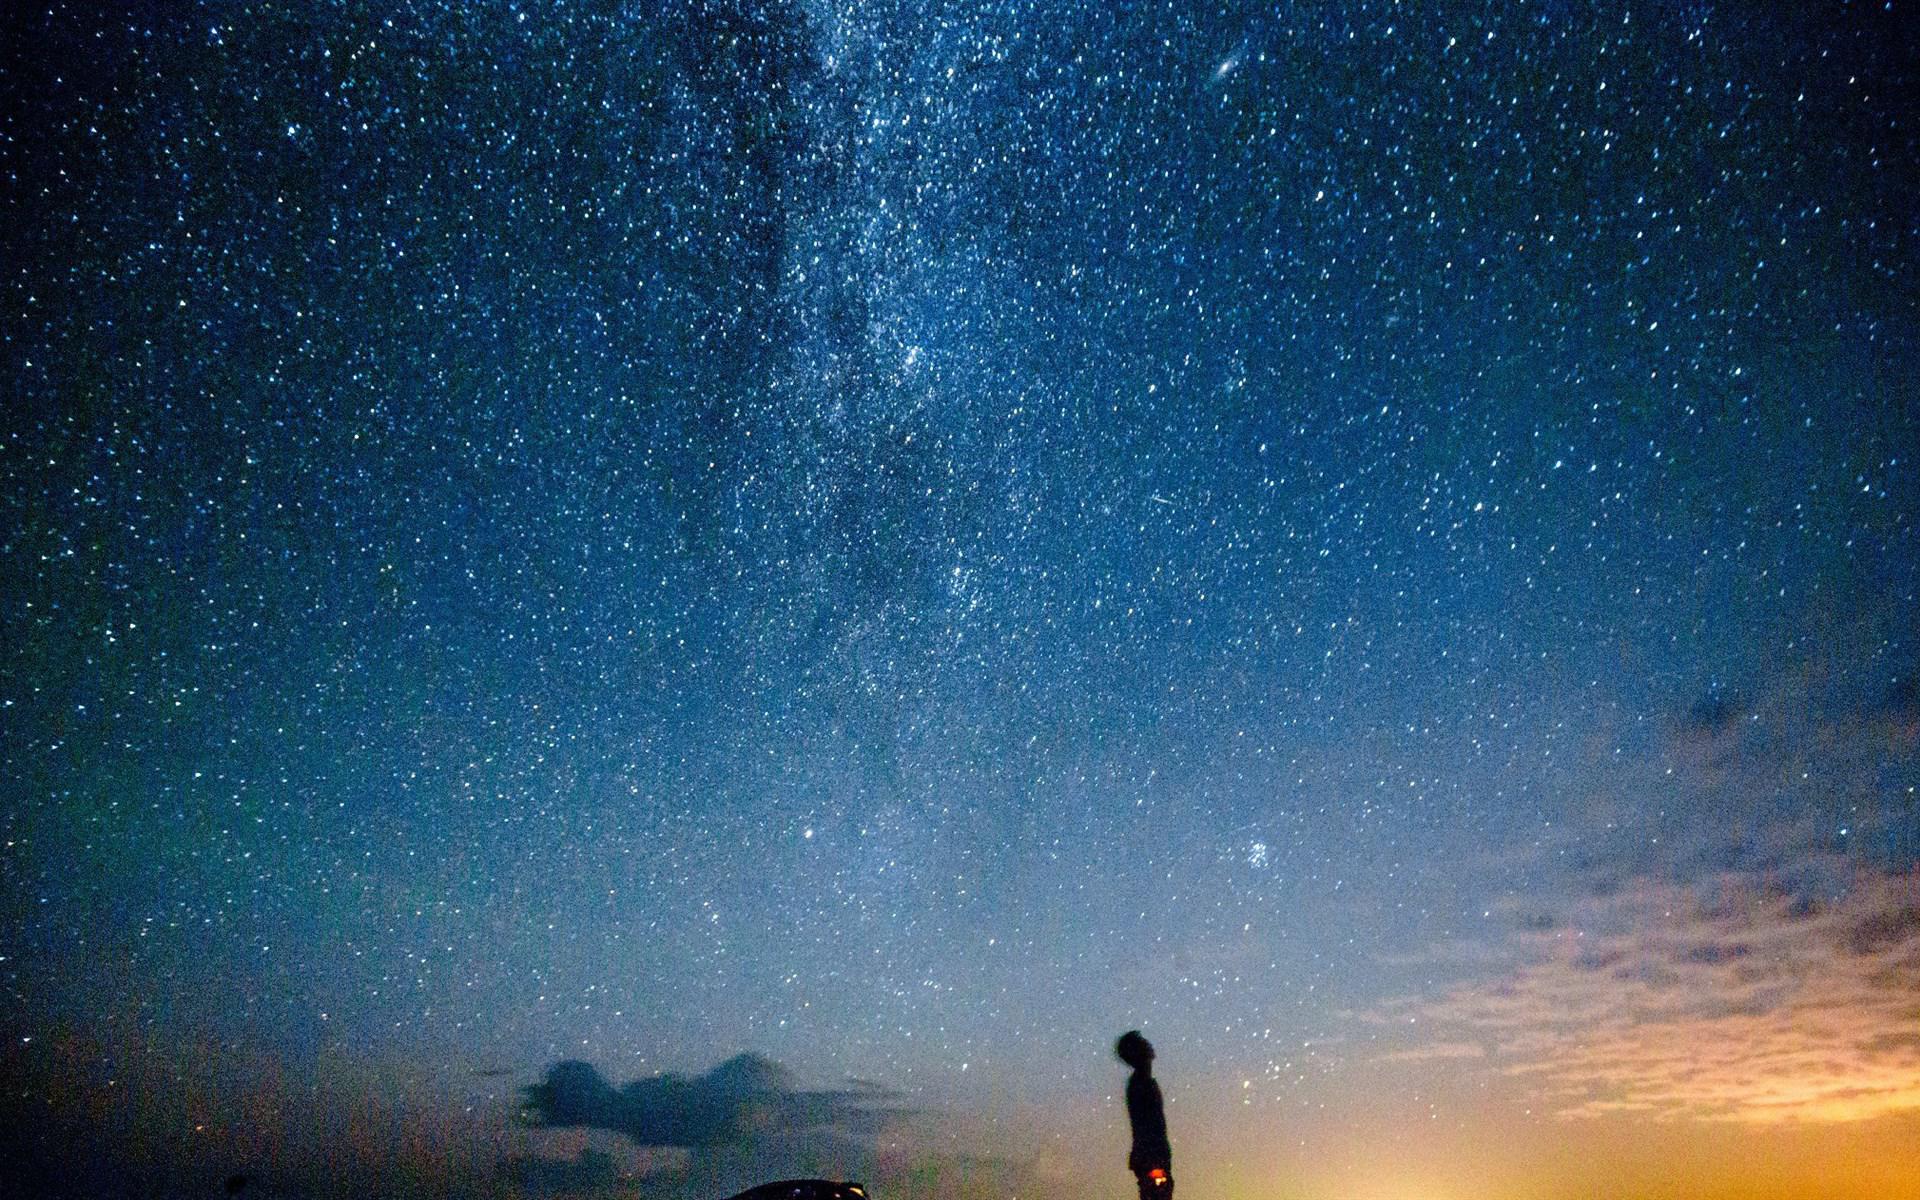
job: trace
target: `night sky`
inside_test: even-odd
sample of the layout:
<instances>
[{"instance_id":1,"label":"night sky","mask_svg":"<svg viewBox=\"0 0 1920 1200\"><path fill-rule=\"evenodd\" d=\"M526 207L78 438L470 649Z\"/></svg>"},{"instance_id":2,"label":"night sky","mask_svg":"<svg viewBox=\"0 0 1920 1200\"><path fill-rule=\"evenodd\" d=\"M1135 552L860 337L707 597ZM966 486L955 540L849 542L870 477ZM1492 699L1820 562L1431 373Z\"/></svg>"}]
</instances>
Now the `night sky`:
<instances>
[{"instance_id":1,"label":"night sky","mask_svg":"<svg viewBox=\"0 0 1920 1200\"><path fill-rule=\"evenodd\" d=\"M0 60L0 1111L13 1170L75 1194L210 1195L235 1171L263 1194L711 1199L784 1173L862 1177L880 1200L1127 1197L1121 1030L1155 1040L1183 1195L1221 1200L1456 1200L1484 1196L1891 1196L1920 1185L1920 289L1919 24L1903 0L1882 4L834 2L162 4L117 16L57 0L8 14Z\"/></svg>"}]
</instances>

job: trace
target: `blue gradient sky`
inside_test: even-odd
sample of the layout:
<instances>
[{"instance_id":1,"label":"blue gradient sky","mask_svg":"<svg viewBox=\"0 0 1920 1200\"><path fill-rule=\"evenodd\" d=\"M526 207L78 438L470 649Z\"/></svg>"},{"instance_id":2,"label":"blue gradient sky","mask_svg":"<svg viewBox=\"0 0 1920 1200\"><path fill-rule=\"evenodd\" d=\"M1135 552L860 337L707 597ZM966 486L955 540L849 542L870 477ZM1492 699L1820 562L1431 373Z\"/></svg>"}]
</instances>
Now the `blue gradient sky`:
<instances>
[{"instance_id":1,"label":"blue gradient sky","mask_svg":"<svg viewBox=\"0 0 1920 1200\"><path fill-rule=\"evenodd\" d=\"M0 871L5 1082L24 1160L192 1187L245 1168L296 1192L375 1181L424 1193L537 1192L553 1159L585 1191L701 1196L789 1169L860 1171L890 1195L1070 1194L1126 1184L1112 1036L1137 1025L1158 1043L1182 1179L1225 1196L1594 1194L1596 1160L1655 1190L1690 1178L1733 1195L1866 1195L1918 1172L1920 950L1915 371L1913 29L1901 5L1718 6L723 4L193 6L120 18L56 6L20 19L6 40L4 354ZM671 1070L695 1078L743 1051L780 1065L774 1096L871 1082L899 1112L883 1132L775 1121L720 1151L516 1124L519 1090L580 1059L617 1084Z\"/></svg>"}]
</instances>

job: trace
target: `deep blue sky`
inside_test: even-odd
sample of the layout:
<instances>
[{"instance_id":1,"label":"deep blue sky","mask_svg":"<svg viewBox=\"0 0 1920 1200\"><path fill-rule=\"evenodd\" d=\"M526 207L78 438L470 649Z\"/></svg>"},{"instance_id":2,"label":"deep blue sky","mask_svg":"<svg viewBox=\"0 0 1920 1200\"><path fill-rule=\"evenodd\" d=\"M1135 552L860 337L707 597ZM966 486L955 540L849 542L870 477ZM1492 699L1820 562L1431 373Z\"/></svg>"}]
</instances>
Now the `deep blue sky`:
<instances>
[{"instance_id":1,"label":"deep blue sky","mask_svg":"<svg viewBox=\"0 0 1920 1200\"><path fill-rule=\"evenodd\" d=\"M51 1099L145 1081L115 1128L170 1128L190 1096L247 1089L338 1105L348 1088L415 1095L429 1125L504 1133L516 1091L561 1059L589 1060L616 1081L761 1053L818 1087L865 1078L957 1123L1057 1104L1113 1121L1111 1036L1145 1027L1195 1116L1261 1141L1386 1063L1453 1064L1465 1093L1559 1054L1546 1016L1504 1027L1470 998L1523 993L1563 932L1645 934L1638 911L1697 905L1696 926L1567 970L1705 1005L1648 1017L1641 1041L1754 1012L1857 1048L1877 1119L1920 1110L1920 1059L1883 1002L1916 973L1916 473L1914 25L1901 6L1582 5L713 4L185 6L116 17L58 4L8 22L5 66L0 725L6 1080L29 1128ZM1744 1122L1767 1088L1734 1074L1717 1101L1582 1073L1512 1103L1532 1120L1611 1098L1652 1116ZM1829 957L1872 960L1825 1034L1796 1023ZM305 1160L234 1139L189 1151L158 1134L129 1161ZM1058 1131L1054 1153L1077 1169L1105 1155ZM1467 1030L1429 1043L1398 1028L1423 1016ZM1702 973L1757 953L1783 977Z\"/></svg>"}]
</instances>

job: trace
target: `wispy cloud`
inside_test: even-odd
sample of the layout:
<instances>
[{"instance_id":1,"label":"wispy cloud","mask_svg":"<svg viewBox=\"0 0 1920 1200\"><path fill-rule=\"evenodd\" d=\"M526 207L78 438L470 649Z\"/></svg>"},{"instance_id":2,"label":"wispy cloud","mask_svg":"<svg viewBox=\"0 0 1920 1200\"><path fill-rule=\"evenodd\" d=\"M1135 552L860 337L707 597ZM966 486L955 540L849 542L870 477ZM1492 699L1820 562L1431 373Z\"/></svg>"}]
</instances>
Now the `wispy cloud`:
<instances>
[{"instance_id":1,"label":"wispy cloud","mask_svg":"<svg viewBox=\"0 0 1920 1200\"><path fill-rule=\"evenodd\" d=\"M1757 1123L1846 1121L1920 1108L1920 872L1895 874L1834 863L1827 886L1811 890L1788 889L1763 874L1725 874L1691 885L1642 878L1606 895L1588 897L1552 927L1523 927L1515 936L1518 965L1492 978L1461 984L1437 996L1403 999L1371 1014L1381 1023L1417 1031L1418 1041L1390 1056L1399 1061L1467 1057L1465 1047L1478 1047L1507 1074L1535 1082L1555 1112L1570 1119L1619 1112Z\"/></svg>"},{"instance_id":2,"label":"wispy cloud","mask_svg":"<svg viewBox=\"0 0 1920 1200\"><path fill-rule=\"evenodd\" d=\"M1404 1049L1390 1052L1380 1057L1379 1061L1390 1063L1418 1063L1464 1059L1484 1059L1488 1054L1487 1047L1478 1042L1446 1041L1436 1041L1417 1045Z\"/></svg>"}]
</instances>

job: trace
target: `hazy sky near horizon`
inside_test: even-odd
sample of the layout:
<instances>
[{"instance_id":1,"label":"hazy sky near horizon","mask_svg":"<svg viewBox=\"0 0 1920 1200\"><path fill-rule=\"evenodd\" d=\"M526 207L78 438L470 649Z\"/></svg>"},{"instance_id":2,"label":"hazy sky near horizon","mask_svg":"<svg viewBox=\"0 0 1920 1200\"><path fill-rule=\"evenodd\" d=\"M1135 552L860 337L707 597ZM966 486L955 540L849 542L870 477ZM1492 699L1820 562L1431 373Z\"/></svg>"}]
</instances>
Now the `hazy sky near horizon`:
<instances>
[{"instance_id":1,"label":"hazy sky near horizon","mask_svg":"<svg viewBox=\"0 0 1920 1200\"><path fill-rule=\"evenodd\" d=\"M1138 1026L1158 1045L1182 1186L1234 1199L1608 1194L1871 1195L1920 1177L1920 654L1916 367L1915 24L1902 5L1227 4L195 4L119 18L55 3L8 22L0 327L9 395L0 446L0 1036L11 1153L91 1185L253 1170L287 1188L714 1197L775 1173L862 1173L884 1200L1128 1188L1114 1035ZM523 1088L559 1080L555 1129L517 1119ZM691 1096L727 1119L676 1124Z\"/></svg>"}]
</instances>

